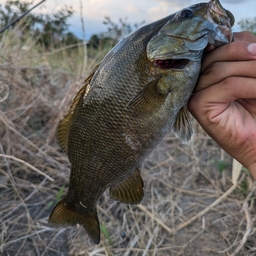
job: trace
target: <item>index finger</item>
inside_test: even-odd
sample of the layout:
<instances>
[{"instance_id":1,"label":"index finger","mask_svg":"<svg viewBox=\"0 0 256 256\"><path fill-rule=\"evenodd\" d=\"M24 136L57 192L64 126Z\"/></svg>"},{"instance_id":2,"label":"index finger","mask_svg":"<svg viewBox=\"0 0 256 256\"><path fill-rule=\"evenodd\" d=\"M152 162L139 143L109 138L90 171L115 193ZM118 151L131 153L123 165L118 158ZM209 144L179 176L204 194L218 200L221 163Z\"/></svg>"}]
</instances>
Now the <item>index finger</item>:
<instances>
[{"instance_id":1,"label":"index finger","mask_svg":"<svg viewBox=\"0 0 256 256\"><path fill-rule=\"evenodd\" d=\"M226 61L224 62L233 61L238 61L255 60L256 58L256 43L255 46L255 55L254 55L248 50L248 46L251 45L255 45L250 42L238 41L234 42L232 42L223 46L220 47L208 53L205 53L202 63L201 73L212 64L216 62L221 62Z\"/></svg>"},{"instance_id":2,"label":"index finger","mask_svg":"<svg viewBox=\"0 0 256 256\"><path fill-rule=\"evenodd\" d=\"M252 42L256 42L256 36L252 33L248 31L244 31L240 32L234 33L234 40L235 42L239 41Z\"/></svg>"}]
</instances>

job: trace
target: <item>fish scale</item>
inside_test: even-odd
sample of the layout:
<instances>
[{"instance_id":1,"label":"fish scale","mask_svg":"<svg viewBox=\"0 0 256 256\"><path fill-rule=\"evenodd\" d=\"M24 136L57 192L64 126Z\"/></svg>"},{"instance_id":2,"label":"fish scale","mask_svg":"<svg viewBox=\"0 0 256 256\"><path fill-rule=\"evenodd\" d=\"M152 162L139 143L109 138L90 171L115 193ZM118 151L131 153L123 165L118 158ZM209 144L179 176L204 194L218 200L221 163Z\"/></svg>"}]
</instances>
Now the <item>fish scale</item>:
<instances>
[{"instance_id":1,"label":"fish scale","mask_svg":"<svg viewBox=\"0 0 256 256\"><path fill-rule=\"evenodd\" d=\"M200 71L203 52L208 43L217 47L230 42L233 38L231 28L234 19L231 13L226 11L220 4L218 0L211 0L210 2L193 5L167 17L139 29L124 39L111 50L102 61L90 74L75 98L69 111L59 123L57 130L58 143L67 155L71 164L70 182L68 192L60 202L54 208L49 218L49 223L60 225L72 225L79 224L83 226L94 243L100 243L100 229L96 208L98 200L105 190L109 188L110 196L120 202L132 204L139 204L143 197L143 181L141 177L139 167L142 162L166 134L168 130L173 130L176 136L184 142L188 141L192 135L192 131L186 106L188 100L196 84Z\"/></svg>"}]
</instances>

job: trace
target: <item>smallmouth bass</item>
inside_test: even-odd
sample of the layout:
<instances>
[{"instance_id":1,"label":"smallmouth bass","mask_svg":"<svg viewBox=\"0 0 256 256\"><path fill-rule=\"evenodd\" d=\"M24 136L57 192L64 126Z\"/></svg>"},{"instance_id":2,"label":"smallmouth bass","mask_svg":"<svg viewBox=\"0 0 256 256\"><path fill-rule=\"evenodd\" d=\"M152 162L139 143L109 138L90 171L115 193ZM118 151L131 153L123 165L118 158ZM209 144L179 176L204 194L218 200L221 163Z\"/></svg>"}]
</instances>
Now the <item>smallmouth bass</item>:
<instances>
[{"instance_id":1,"label":"smallmouth bass","mask_svg":"<svg viewBox=\"0 0 256 256\"><path fill-rule=\"evenodd\" d=\"M70 182L68 191L64 198L55 206L49 218L49 223L61 225L74 225L78 223L83 226L94 243L98 244L100 240L100 230L96 207L99 197L109 188L111 198L127 204L139 204L143 197L143 181L140 175L139 165L162 139L170 128L184 142L189 140L192 134L186 104L196 84L200 71L202 58L204 50L209 44L218 47L234 40L231 28L234 22L234 16L223 8L218 0L212 0L208 3L201 3L190 6L167 17L145 26L132 33L117 44L91 73L85 81L84 85L77 94L71 106L69 111L59 123L57 130L58 143L67 155L71 164Z\"/></svg>"}]
</instances>

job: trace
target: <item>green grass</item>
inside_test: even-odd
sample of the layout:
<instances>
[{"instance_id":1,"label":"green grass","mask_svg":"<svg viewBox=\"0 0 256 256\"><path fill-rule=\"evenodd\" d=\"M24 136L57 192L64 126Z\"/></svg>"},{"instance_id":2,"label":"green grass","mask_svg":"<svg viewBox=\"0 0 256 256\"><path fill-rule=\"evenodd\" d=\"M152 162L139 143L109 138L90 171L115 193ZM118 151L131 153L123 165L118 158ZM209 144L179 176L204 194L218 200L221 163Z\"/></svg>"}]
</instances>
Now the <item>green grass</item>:
<instances>
[{"instance_id":1,"label":"green grass","mask_svg":"<svg viewBox=\"0 0 256 256\"><path fill-rule=\"evenodd\" d=\"M224 170L228 168L228 163L227 163L223 160L218 160L217 163L217 167L220 173L223 173Z\"/></svg>"},{"instance_id":2,"label":"green grass","mask_svg":"<svg viewBox=\"0 0 256 256\"><path fill-rule=\"evenodd\" d=\"M112 244L112 241L109 233L108 233L106 225L103 223L100 225L100 229L101 231L104 235L110 245Z\"/></svg>"},{"instance_id":3,"label":"green grass","mask_svg":"<svg viewBox=\"0 0 256 256\"><path fill-rule=\"evenodd\" d=\"M56 205L61 199L65 193L64 194L65 187L66 186L62 185L56 195L56 197L54 201L49 202L49 203L46 208L51 208L51 207Z\"/></svg>"}]
</instances>

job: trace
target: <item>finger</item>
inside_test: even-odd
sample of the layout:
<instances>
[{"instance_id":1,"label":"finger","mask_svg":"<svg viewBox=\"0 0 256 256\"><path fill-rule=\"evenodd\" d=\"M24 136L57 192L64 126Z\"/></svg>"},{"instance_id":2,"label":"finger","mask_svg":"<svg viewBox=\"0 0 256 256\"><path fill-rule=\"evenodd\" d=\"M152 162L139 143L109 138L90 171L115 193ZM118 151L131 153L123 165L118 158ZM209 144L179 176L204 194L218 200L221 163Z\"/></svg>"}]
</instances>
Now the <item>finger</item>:
<instances>
[{"instance_id":1,"label":"finger","mask_svg":"<svg viewBox=\"0 0 256 256\"><path fill-rule=\"evenodd\" d=\"M206 88L214 84L218 83L227 78L232 76L241 77L256 78L256 60L252 61L245 61L223 62L216 62L212 64L206 69L203 72L200 76L197 85L194 91L198 91Z\"/></svg>"},{"instance_id":2,"label":"finger","mask_svg":"<svg viewBox=\"0 0 256 256\"><path fill-rule=\"evenodd\" d=\"M241 42L233 42L220 47L208 53L205 53L202 63L201 73L202 72L207 68L207 67L216 62L227 61L240 61L251 60L256 59L256 44L245 42L239 41Z\"/></svg>"},{"instance_id":3,"label":"finger","mask_svg":"<svg viewBox=\"0 0 256 256\"><path fill-rule=\"evenodd\" d=\"M256 43L256 36L251 32L247 31L243 31L241 32L235 32L233 33L234 37L234 42L244 41L245 42ZM205 48L205 52L209 52L215 49L215 46L210 44Z\"/></svg>"},{"instance_id":4,"label":"finger","mask_svg":"<svg viewBox=\"0 0 256 256\"><path fill-rule=\"evenodd\" d=\"M234 40L235 42L240 41L252 42L256 42L256 36L252 33L248 31L242 31L244 32L240 32L234 33Z\"/></svg>"},{"instance_id":5,"label":"finger","mask_svg":"<svg viewBox=\"0 0 256 256\"><path fill-rule=\"evenodd\" d=\"M206 115L206 113L212 112L211 116L212 115L220 114L216 112L224 111L230 104L238 99L251 99L256 98L256 79L252 78L236 77L230 77L223 80L219 83L213 85L207 88L197 92L192 95L189 101L188 105L189 109L194 116Z\"/></svg>"},{"instance_id":6,"label":"finger","mask_svg":"<svg viewBox=\"0 0 256 256\"><path fill-rule=\"evenodd\" d=\"M256 116L256 98L252 99L240 99L236 100L238 103L246 109L252 114Z\"/></svg>"}]
</instances>

